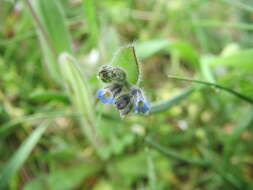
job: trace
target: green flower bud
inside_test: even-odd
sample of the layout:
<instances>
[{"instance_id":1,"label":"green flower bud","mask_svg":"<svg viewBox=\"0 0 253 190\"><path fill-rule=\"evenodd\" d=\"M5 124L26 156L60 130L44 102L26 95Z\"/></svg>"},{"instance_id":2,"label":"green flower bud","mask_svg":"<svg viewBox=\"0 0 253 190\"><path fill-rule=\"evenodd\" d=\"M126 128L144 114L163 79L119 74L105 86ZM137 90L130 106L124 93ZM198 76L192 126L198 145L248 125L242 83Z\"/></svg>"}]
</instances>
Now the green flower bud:
<instances>
[{"instance_id":1,"label":"green flower bud","mask_svg":"<svg viewBox=\"0 0 253 190\"><path fill-rule=\"evenodd\" d=\"M126 81L126 74L124 70L118 67L116 67L108 65L104 65L104 67L103 65L99 71L98 76L99 80L100 78L103 82L108 83L115 82L122 83Z\"/></svg>"}]
</instances>

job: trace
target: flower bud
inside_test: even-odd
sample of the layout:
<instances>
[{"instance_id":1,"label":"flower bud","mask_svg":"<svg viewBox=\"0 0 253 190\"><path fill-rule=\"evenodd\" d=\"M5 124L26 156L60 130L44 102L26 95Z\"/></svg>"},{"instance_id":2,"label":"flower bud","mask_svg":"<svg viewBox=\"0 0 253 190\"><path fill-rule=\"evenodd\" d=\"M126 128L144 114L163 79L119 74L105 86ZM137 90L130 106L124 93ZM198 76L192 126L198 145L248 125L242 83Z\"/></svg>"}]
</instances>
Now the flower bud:
<instances>
[{"instance_id":1,"label":"flower bud","mask_svg":"<svg viewBox=\"0 0 253 190\"><path fill-rule=\"evenodd\" d=\"M125 94L123 95L122 95L116 99L115 103L118 110L122 110L123 109L130 103L131 99L130 95L129 94Z\"/></svg>"},{"instance_id":2,"label":"flower bud","mask_svg":"<svg viewBox=\"0 0 253 190\"><path fill-rule=\"evenodd\" d=\"M102 66L98 74L98 78L102 80L103 82L107 83L116 82L121 83L126 81L126 74L124 70L118 67L116 67L108 65L103 65L105 66Z\"/></svg>"},{"instance_id":3,"label":"flower bud","mask_svg":"<svg viewBox=\"0 0 253 190\"><path fill-rule=\"evenodd\" d=\"M124 94L120 96L116 99L115 104L116 108L119 110L121 118L122 117L123 117L129 113L130 113L130 112L132 109L132 96L128 93L126 94Z\"/></svg>"}]
</instances>

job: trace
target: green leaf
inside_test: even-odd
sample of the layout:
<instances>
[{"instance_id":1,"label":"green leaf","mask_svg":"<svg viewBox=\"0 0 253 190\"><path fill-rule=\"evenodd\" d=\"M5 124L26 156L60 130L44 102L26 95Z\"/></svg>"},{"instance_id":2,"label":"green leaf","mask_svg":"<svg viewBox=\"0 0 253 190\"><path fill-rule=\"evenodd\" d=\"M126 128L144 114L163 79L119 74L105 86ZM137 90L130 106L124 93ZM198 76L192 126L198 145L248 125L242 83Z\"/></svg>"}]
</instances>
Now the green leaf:
<instances>
[{"instance_id":1,"label":"green leaf","mask_svg":"<svg viewBox=\"0 0 253 190\"><path fill-rule=\"evenodd\" d=\"M77 114L73 113L67 113L65 110L63 111L48 112L44 113L38 113L31 115L30 115L15 119L1 125L0 132L0 136L4 136L5 134L9 132L17 126L18 124L31 121L48 118L52 118L59 117L68 116L72 117L74 116L78 116Z\"/></svg>"},{"instance_id":2,"label":"green leaf","mask_svg":"<svg viewBox=\"0 0 253 190\"><path fill-rule=\"evenodd\" d=\"M243 120L239 120L238 123L235 128L229 136L223 140L225 141L224 146L223 165L228 166L232 163L229 162L230 157L231 158L238 146L237 142L239 141L240 135L244 132L249 128L252 127L253 121L253 111L252 107L245 116Z\"/></svg>"},{"instance_id":3,"label":"green leaf","mask_svg":"<svg viewBox=\"0 0 253 190\"><path fill-rule=\"evenodd\" d=\"M144 140L146 145L153 149L157 150L159 152L170 159L171 158L187 163L193 164L195 165L206 166L210 164L209 161L205 160L198 159L194 159L184 156L180 154L176 151L167 150L164 146L163 148L160 144L158 144L149 137L146 137Z\"/></svg>"},{"instance_id":4,"label":"green leaf","mask_svg":"<svg viewBox=\"0 0 253 190\"><path fill-rule=\"evenodd\" d=\"M65 103L65 104L69 103L69 99L67 95L62 92L52 91L42 91L38 92L35 92L30 95L29 98L35 101L43 101L41 102L50 101L57 101Z\"/></svg>"},{"instance_id":5,"label":"green leaf","mask_svg":"<svg viewBox=\"0 0 253 190\"><path fill-rule=\"evenodd\" d=\"M253 69L253 49L248 49L244 50L238 51L230 55L223 57L219 57L210 61L210 65L214 65L212 66L219 65L231 66L233 67L242 69L246 70Z\"/></svg>"},{"instance_id":6,"label":"green leaf","mask_svg":"<svg viewBox=\"0 0 253 190\"><path fill-rule=\"evenodd\" d=\"M139 59L142 60L151 56L160 51L165 49L165 48L169 46L169 41L165 39L155 39L150 41L140 42L136 43L136 54L137 54Z\"/></svg>"},{"instance_id":7,"label":"green leaf","mask_svg":"<svg viewBox=\"0 0 253 190\"><path fill-rule=\"evenodd\" d=\"M72 52L70 35L67 27L64 13L63 9L59 0L52 1L50 0L38 0L34 1L24 0L25 3L29 9L31 15L36 27L37 34L39 38L45 61L47 62L47 66L52 77L60 84L61 80L59 66L57 62L58 55L63 51L71 53Z\"/></svg>"},{"instance_id":8,"label":"green leaf","mask_svg":"<svg viewBox=\"0 0 253 190\"><path fill-rule=\"evenodd\" d=\"M164 53L169 54L173 51L176 51L180 56L182 58L186 60L192 64L193 66L197 68L199 64L199 57L197 51L188 43L184 41L169 41L166 39L154 39L149 41L141 42L136 43L136 53L138 56L138 58L142 60L151 56L155 54L156 53L163 51Z\"/></svg>"},{"instance_id":9,"label":"green leaf","mask_svg":"<svg viewBox=\"0 0 253 190\"><path fill-rule=\"evenodd\" d=\"M144 152L140 152L130 155L125 155L125 156L120 158L113 163L114 166L116 170L119 174L124 180L127 184L131 184L137 178L142 176L146 176L147 174L146 155Z\"/></svg>"},{"instance_id":10,"label":"green leaf","mask_svg":"<svg viewBox=\"0 0 253 190\"><path fill-rule=\"evenodd\" d=\"M59 58L59 62L61 70L63 77L63 82L68 88L68 92L69 96L75 107L78 113L81 115L80 120L82 129L85 134L91 143L98 151L99 154L102 147L100 143L102 141L98 135L98 129L96 123L96 117L95 113L94 104L95 96L92 96L89 84L85 76L81 71L76 60L72 56L67 53L62 53Z\"/></svg>"},{"instance_id":11,"label":"green leaf","mask_svg":"<svg viewBox=\"0 0 253 190\"><path fill-rule=\"evenodd\" d=\"M192 45L186 42L182 41L174 41L170 43L169 48L170 52L171 50L175 51L176 50L183 59L189 62L196 68L198 68L199 64L199 57L197 52L192 46Z\"/></svg>"},{"instance_id":12,"label":"green leaf","mask_svg":"<svg viewBox=\"0 0 253 190\"><path fill-rule=\"evenodd\" d=\"M153 102L151 105L150 113L154 113L164 111L168 109L177 104L188 97L194 90L194 88L190 88L188 89L187 89L171 98L170 99L158 102Z\"/></svg>"},{"instance_id":13,"label":"green leaf","mask_svg":"<svg viewBox=\"0 0 253 190\"><path fill-rule=\"evenodd\" d=\"M89 32L89 37L88 46L93 45L97 44L98 34L99 29L98 31L97 16L96 12L97 13L95 5L95 1L93 0L83 0L83 4L85 16L87 21Z\"/></svg>"},{"instance_id":14,"label":"green leaf","mask_svg":"<svg viewBox=\"0 0 253 190\"><path fill-rule=\"evenodd\" d=\"M79 69L75 59L70 55L66 53L62 53L59 58L59 62L61 69L63 77L64 82L68 85L69 93L71 92L71 96L70 97L76 104L78 108L78 111L84 115L90 122L93 121L95 116L93 111L91 110L95 110L93 108L94 98L92 97L88 83L85 77L86 76L82 74L80 69Z\"/></svg>"},{"instance_id":15,"label":"green leaf","mask_svg":"<svg viewBox=\"0 0 253 190\"><path fill-rule=\"evenodd\" d=\"M158 189L157 176L155 169L155 162L154 157L149 149L147 147L146 152L147 166L147 170L148 176L149 186L150 190L156 190Z\"/></svg>"},{"instance_id":16,"label":"green leaf","mask_svg":"<svg viewBox=\"0 0 253 190\"><path fill-rule=\"evenodd\" d=\"M207 81L215 83L213 82L215 82L215 78L210 67L210 64L209 64L211 57L207 56L204 57L204 55L201 59L201 63L200 66L201 72L203 76Z\"/></svg>"},{"instance_id":17,"label":"green leaf","mask_svg":"<svg viewBox=\"0 0 253 190\"><path fill-rule=\"evenodd\" d=\"M36 12L38 15L41 22L49 37L53 47L54 47L57 54L57 56L63 51L71 53L72 52L70 35L67 27L66 24L65 18L64 11L59 0L53 0L55 1L47 0L36 0L35 2L34 0L34 5Z\"/></svg>"},{"instance_id":18,"label":"green leaf","mask_svg":"<svg viewBox=\"0 0 253 190\"><path fill-rule=\"evenodd\" d=\"M114 66L120 67L120 68L124 69L127 74L128 82L133 83L131 84L136 84L139 82L140 78L140 67L135 53L135 49L134 46L126 46L128 47L124 47L119 50L114 57L111 64Z\"/></svg>"},{"instance_id":19,"label":"green leaf","mask_svg":"<svg viewBox=\"0 0 253 190\"><path fill-rule=\"evenodd\" d=\"M16 173L24 163L33 149L36 145L50 123L49 121L43 123L33 131L33 132L28 138L25 142L22 143L22 144L5 166L1 171L0 178L0 188L3 189L7 186L10 181L10 180Z\"/></svg>"},{"instance_id":20,"label":"green leaf","mask_svg":"<svg viewBox=\"0 0 253 190\"><path fill-rule=\"evenodd\" d=\"M101 167L99 164L94 164L80 163L82 164L78 164L64 168L59 168L55 169L52 171L47 175L43 175L30 181L29 183L25 185L24 190L38 190L45 189L62 190L66 190L75 189L82 184L83 181L88 177L92 175L98 171Z\"/></svg>"}]
</instances>

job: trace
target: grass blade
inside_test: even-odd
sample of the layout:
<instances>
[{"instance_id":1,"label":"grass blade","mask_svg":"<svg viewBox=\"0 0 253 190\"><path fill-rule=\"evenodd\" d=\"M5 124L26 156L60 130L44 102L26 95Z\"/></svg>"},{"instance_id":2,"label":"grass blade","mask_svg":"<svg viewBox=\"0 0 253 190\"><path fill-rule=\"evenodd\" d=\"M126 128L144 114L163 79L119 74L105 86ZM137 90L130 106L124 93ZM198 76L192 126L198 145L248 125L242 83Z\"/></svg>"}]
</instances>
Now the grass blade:
<instances>
[{"instance_id":1,"label":"grass blade","mask_svg":"<svg viewBox=\"0 0 253 190\"><path fill-rule=\"evenodd\" d=\"M243 50L242 50L235 52L230 55L222 57L219 57L214 59L209 62L210 66L214 66L219 65L229 66L240 69L241 70L251 71L253 68L252 64L253 56L253 49L245 49Z\"/></svg>"},{"instance_id":2,"label":"grass blade","mask_svg":"<svg viewBox=\"0 0 253 190\"><path fill-rule=\"evenodd\" d=\"M203 166L208 166L209 164L210 163L204 160L201 160L193 159L186 157L184 157L176 152L171 151L167 150L163 147L155 142L149 137L146 137L144 140L147 145L151 148L152 148L156 150L165 156L169 158L172 158L177 160L180 161L191 164Z\"/></svg>"},{"instance_id":3,"label":"grass blade","mask_svg":"<svg viewBox=\"0 0 253 190\"><path fill-rule=\"evenodd\" d=\"M96 10L95 4L94 0L83 0L84 13L85 13L86 18L89 30L89 33L90 37L88 42L86 42L88 47L95 45L96 45L98 37L98 33L99 33L97 21Z\"/></svg>"},{"instance_id":4,"label":"grass blade","mask_svg":"<svg viewBox=\"0 0 253 190\"><path fill-rule=\"evenodd\" d=\"M248 23L234 23L224 22L212 20L202 20L196 23L194 23L194 26L207 27L212 27L229 28L236 28L236 29L252 31L253 29L253 28L252 24Z\"/></svg>"},{"instance_id":5,"label":"grass blade","mask_svg":"<svg viewBox=\"0 0 253 190\"><path fill-rule=\"evenodd\" d=\"M37 120L41 119L50 118L63 117L67 116L72 117L77 117L79 116L75 113L66 113L66 111L54 111L56 112L39 113L31 115L25 116L24 117L13 120L10 121L2 125L1 124L0 133L0 137L12 130L14 127L21 123Z\"/></svg>"},{"instance_id":6,"label":"grass blade","mask_svg":"<svg viewBox=\"0 0 253 190\"><path fill-rule=\"evenodd\" d=\"M146 151L147 163L148 176L149 182L149 186L150 190L157 190L157 185L158 187L157 181L156 170L153 156L147 147Z\"/></svg>"},{"instance_id":7,"label":"grass blade","mask_svg":"<svg viewBox=\"0 0 253 190\"><path fill-rule=\"evenodd\" d=\"M169 41L164 39L154 39L156 40L152 40L143 42L136 43L136 54L137 54L139 59L142 60L143 60L153 55L158 52L163 50L167 47L169 46Z\"/></svg>"},{"instance_id":8,"label":"grass blade","mask_svg":"<svg viewBox=\"0 0 253 190\"><path fill-rule=\"evenodd\" d=\"M150 113L154 113L163 111L168 109L177 104L181 101L183 100L191 94L194 90L194 88L191 88L187 89L179 94L167 100L159 102L155 102L151 104L151 106Z\"/></svg>"},{"instance_id":9,"label":"grass blade","mask_svg":"<svg viewBox=\"0 0 253 190\"><path fill-rule=\"evenodd\" d=\"M54 91L38 91L40 92L35 92L30 95L29 98L34 101L42 102L51 101L56 101L61 102L65 104L68 104L69 103L69 99L67 95L62 92Z\"/></svg>"},{"instance_id":10,"label":"grass blade","mask_svg":"<svg viewBox=\"0 0 253 190\"><path fill-rule=\"evenodd\" d=\"M207 82L199 80L192 79L179 77L173 76L168 76L169 78L174 79L187 81L201 84L209 86L212 86L220 89L230 93L231 94L251 104L253 104L253 99L249 98L250 97L245 96L242 94L231 89L220 85L215 83Z\"/></svg>"},{"instance_id":11,"label":"grass blade","mask_svg":"<svg viewBox=\"0 0 253 190\"><path fill-rule=\"evenodd\" d=\"M49 121L43 123L33 131L33 132L28 138L25 142L22 143L22 144L13 156L8 162L2 170L0 176L0 188L3 189L7 186L12 176L14 176L16 173L24 163L33 149L36 145L50 123Z\"/></svg>"},{"instance_id":12,"label":"grass blade","mask_svg":"<svg viewBox=\"0 0 253 190\"><path fill-rule=\"evenodd\" d=\"M40 0L32 1L32 3L28 0L24 0L24 1L32 15L35 24L42 49L47 66L53 78L60 83L61 80L59 66L57 63L57 59L60 53L63 51L71 53L72 52L70 35L68 29L66 25L64 12L61 6L60 1L56 0L57 1L45 0Z\"/></svg>"}]
</instances>

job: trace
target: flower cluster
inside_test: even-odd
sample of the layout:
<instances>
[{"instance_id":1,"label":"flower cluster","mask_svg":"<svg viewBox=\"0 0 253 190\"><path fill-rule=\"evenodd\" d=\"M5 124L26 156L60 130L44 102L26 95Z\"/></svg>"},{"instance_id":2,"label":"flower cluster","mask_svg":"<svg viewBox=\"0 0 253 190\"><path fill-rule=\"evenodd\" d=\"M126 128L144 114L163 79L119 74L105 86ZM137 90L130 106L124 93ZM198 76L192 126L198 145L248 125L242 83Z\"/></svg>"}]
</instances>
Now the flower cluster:
<instances>
[{"instance_id":1,"label":"flower cluster","mask_svg":"<svg viewBox=\"0 0 253 190\"><path fill-rule=\"evenodd\" d=\"M109 83L109 85L104 88L98 90L96 94L96 97L101 100L102 103L107 104L113 104L119 111L121 116L124 116L131 112L134 109L136 113L148 113L150 109L150 105L148 101L146 99L142 90L138 87L134 85L128 83L126 79L127 79L126 74L124 70L118 67L111 66L105 65L100 70L98 74L98 78L105 83Z\"/></svg>"}]
</instances>

